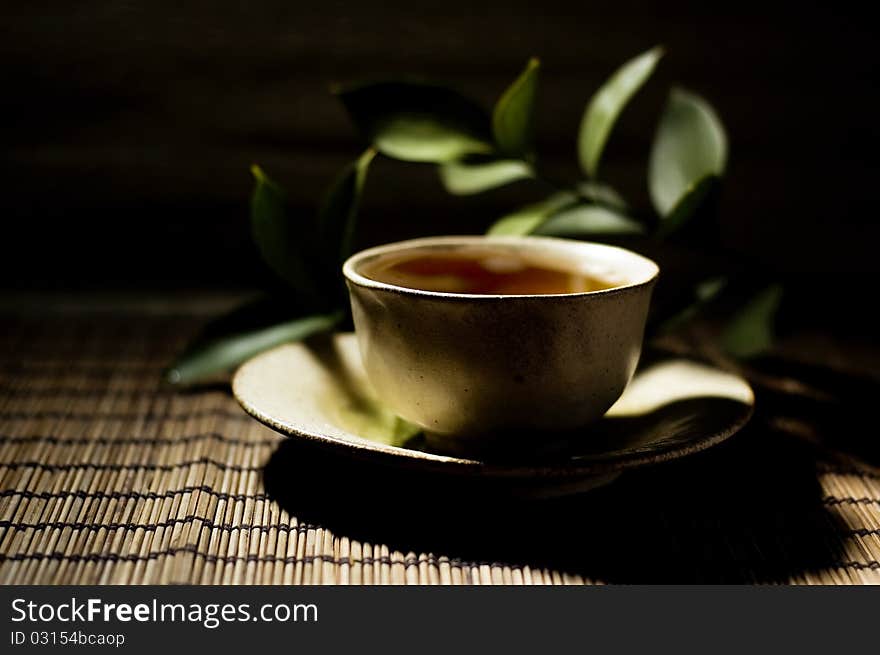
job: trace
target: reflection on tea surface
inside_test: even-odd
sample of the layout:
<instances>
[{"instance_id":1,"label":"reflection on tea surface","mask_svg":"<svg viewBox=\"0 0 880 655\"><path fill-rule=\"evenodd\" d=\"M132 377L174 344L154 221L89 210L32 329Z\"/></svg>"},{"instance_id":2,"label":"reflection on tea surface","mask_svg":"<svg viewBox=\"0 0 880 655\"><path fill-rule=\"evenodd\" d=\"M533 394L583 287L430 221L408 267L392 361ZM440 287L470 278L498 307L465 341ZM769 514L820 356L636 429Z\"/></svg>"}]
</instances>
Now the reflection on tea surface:
<instances>
[{"instance_id":1,"label":"reflection on tea surface","mask_svg":"<svg viewBox=\"0 0 880 655\"><path fill-rule=\"evenodd\" d=\"M611 288L616 284L581 272L548 267L544 263L530 260L518 254L493 250L469 250L465 252L435 252L381 257L364 264L360 272L367 277L382 282L408 288L440 292L492 295L558 294L581 293Z\"/></svg>"}]
</instances>

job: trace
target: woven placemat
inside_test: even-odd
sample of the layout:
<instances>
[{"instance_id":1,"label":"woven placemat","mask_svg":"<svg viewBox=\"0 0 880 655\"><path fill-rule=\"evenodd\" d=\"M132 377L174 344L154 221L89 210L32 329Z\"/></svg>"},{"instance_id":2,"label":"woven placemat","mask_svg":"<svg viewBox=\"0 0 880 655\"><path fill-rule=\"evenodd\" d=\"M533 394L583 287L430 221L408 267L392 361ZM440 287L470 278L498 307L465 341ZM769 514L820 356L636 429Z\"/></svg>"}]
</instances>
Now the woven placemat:
<instances>
[{"instance_id":1,"label":"woven placemat","mask_svg":"<svg viewBox=\"0 0 880 655\"><path fill-rule=\"evenodd\" d=\"M162 369L205 317L163 313L67 312L61 315L0 318L0 584L266 583L531 584L649 582L879 583L880 571L880 470L854 458L816 445L786 429L785 420L759 421L724 445L685 460L631 473L607 488L580 497L539 502L516 501L400 475L306 449L280 437L243 414L223 384L182 393L164 390L158 381Z\"/></svg>"}]
</instances>

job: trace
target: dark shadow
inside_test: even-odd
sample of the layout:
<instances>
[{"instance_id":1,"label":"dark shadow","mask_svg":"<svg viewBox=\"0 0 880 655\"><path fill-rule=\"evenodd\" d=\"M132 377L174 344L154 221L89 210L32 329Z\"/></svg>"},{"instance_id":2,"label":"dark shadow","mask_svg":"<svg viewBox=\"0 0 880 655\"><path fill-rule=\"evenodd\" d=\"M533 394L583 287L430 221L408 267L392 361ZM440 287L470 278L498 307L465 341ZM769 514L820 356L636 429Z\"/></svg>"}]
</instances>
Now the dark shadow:
<instances>
[{"instance_id":1,"label":"dark shadow","mask_svg":"<svg viewBox=\"0 0 880 655\"><path fill-rule=\"evenodd\" d=\"M228 394L230 391L230 383L228 379L228 375L220 374L216 380L204 381L199 382L191 386L179 389L173 389L169 386L164 387L169 393L172 392L178 395L186 397L197 397L203 394L210 393L221 393Z\"/></svg>"},{"instance_id":2,"label":"dark shadow","mask_svg":"<svg viewBox=\"0 0 880 655\"><path fill-rule=\"evenodd\" d=\"M325 452L290 441L283 442L267 464L264 475L267 492L291 514L354 539L387 544L393 549L446 555L470 562L498 562L556 568L615 583L729 583L783 580L798 572L823 568L837 558L827 534L837 527L823 506L811 445L755 423L724 444L680 460L628 473L610 485L579 496L539 501L516 500L497 494L490 485L421 472L402 471Z\"/></svg>"},{"instance_id":3,"label":"dark shadow","mask_svg":"<svg viewBox=\"0 0 880 655\"><path fill-rule=\"evenodd\" d=\"M752 383L778 416L795 418L809 427L816 440L833 449L846 452L874 465L880 465L880 440L876 439L872 427L876 421L876 402L880 394L880 378L878 373L841 371L825 366L772 358L768 356L759 359L751 365L758 374Z\"/></svg>"}]
</instances>

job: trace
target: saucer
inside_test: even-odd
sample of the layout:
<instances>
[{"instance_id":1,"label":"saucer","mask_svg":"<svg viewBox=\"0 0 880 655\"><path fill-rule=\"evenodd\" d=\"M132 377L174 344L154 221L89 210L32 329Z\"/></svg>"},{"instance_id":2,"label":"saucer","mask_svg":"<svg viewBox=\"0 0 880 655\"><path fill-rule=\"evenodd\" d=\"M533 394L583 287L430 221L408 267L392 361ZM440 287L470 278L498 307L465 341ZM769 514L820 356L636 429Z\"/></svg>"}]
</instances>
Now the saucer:
<instances>
[{"instance_id":1,"label":"saucer","mask_svg":"<svg viewBox=\"0 0 880 655\"><path fill-rule=\"evenodd\" d=\"M754 396L749 384L737 375L700 362L645 352L637 372L621 397L602 419L563 437L549 435L546 442L554 445L537 454L496 457L448 455L436 450L417 427L396 416L379 401L366 379L354 333L344 333L283 345L254 357L239 368L232 381L233 394L246 412L283 435L350 456L393 467L419 470L444 475L477 478L517 495L533 497L556 496L586 491L614 480L623 471L679 458L705 449L730 437L745 425L753 412Z\"/></svg>"}]
</instances>

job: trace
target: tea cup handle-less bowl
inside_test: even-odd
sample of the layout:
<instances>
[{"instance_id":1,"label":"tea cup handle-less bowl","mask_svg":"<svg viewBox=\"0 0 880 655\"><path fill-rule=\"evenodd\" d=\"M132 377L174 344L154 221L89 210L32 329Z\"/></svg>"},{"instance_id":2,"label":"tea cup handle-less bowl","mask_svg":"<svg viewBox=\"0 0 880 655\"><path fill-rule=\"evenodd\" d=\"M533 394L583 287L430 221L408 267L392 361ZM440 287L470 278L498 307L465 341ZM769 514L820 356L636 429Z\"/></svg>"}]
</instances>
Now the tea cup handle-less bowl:
<instances>
[{"instance_id":1,"label":"tea cup handle-less bowl","mask_svg":"<svg viewBox=\"0 0 880 655\"><path fill-rule=\"evenodd\" d=\"M348 259L343 269L349 289L358 344L368 379L384 403L405 419L421 427L432 439L455 450L492 445L496 439L576 429L600 418L620 396L638 365L650 297L659 272L655 263L627 250L607 245L541 237L496 237L472 236L417 239L366 250ZM363 275L365 264L393 255L438 252L463 254L478 247L482 252L488 248L609 281L613 288L585 293L525 295L484 295L437 292L396 286Z\"/></svg>"}]
</instances>

